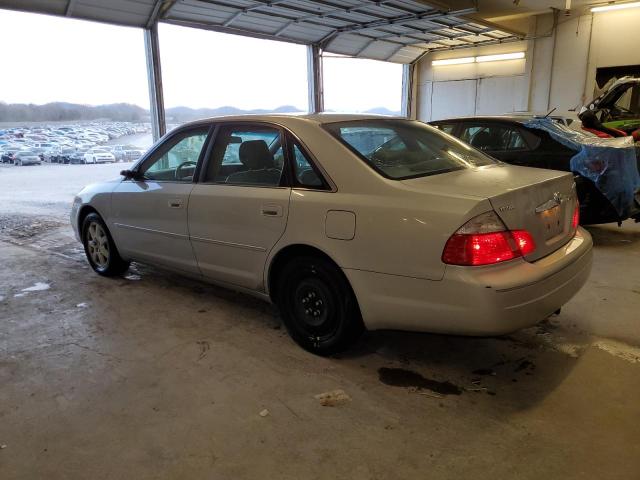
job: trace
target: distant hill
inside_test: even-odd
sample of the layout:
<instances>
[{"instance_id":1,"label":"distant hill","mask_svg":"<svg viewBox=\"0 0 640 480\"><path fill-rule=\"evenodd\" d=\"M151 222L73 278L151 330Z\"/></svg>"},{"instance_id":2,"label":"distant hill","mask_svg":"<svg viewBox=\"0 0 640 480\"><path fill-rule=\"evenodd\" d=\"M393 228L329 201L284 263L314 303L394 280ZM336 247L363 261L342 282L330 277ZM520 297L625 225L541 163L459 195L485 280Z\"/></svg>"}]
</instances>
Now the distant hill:
<instances>
[{"instance_id":1,"label":"distant hill","mask_svg":"<svg viewBox=\"0 0 640 480\"><path fill-rule=\"evenodd\" d=\"M0 122L23 122L72 121L106 119L114 121L123 121L138 122L149 121L149 111L135 105L123 103L93 106L61 102L53 102L42 105L28 104L8 104L0 101ZM165 109L168 123L181 123L200 118L228 115L282 113L294 113L304 111L294 106L284 105L273 109L257 109L245 110L230 106L225 106L214 108L202 108L196 109L182 106ZM399 115L400 112L390 110L384 107L368 109L365 113L392 115Z\"/></svg>"},{"instance_id":2,"label":"distant hill","mask_svg":"<svg viewBox=\"0 0 640 480\"><path fill-rule=\"evenodd\" d=\"M394 116L398 116L402 113L399 111L393 111L388 109L384 107L377 107L365 111L365 112L362 113L374 114L389 115Z\"/></svg>"},{"instance_id":3,"label":"distant hill","mask_svg":"<svg viewBox=\"0 0 640 480\"><path fill-rule=\"evenodd\" d=\"M200 118L228 115L255 114L282 113L294 113L303 111L294 106L286 105L271 109L257 109L245 110L230 106L224 106L216 108L206 108L194 109L187 107L173 107L166 109L166 117L169 122L180 123Z\"/></svg>"}]
</instances>

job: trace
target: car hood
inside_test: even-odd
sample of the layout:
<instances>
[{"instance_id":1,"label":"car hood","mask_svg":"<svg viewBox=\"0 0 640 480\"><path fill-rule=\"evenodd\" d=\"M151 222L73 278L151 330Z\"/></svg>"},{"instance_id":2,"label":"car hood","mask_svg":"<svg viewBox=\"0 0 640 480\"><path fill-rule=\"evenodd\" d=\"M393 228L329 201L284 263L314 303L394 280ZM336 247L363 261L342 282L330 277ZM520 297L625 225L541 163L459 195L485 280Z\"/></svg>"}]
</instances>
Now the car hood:
<instances>
[{"instance_id":1,"label":"car hood","mask_svg":"<svg viewBox=\"0 0 640 480\"><path fill-rule=\"evenodd\" d=\"M623 77L615 82L605 91L589 103L589 109L611 108L614 104L627 89L635 85L640 85L640 79L638 78Z\"/></svg>"}]
</instances>

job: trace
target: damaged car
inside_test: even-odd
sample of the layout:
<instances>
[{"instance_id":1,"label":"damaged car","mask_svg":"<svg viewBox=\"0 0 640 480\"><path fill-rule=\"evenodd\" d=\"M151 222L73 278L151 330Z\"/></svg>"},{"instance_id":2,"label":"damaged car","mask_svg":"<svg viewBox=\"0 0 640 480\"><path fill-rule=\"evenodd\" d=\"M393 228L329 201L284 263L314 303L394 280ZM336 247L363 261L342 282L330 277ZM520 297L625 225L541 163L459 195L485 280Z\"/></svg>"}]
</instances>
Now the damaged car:
<instances>
[{"instance_id":1,"label":"damaged car","mask_svg":"<svg viewBox=\"0 0 640 480\"><path fill-rule=\"evenodd\" d=\"M640 221L640 164L632 137L612 138L599 138L594 135L569 128L561 123L545 117L496 116L460 118L435 121L431 124L494 158L509 164L573 172L580 204L581 223L585 225L615 222L619 223L629 218Z\"/></svg>"},{"instance_id":2,"label":"damaged car","mask_svg":"<svg viewBox=\"0 0 640 480\"><path fill-rule=\"evenodd\" d=\"M624 134L633 136L636 141L640 140L640 78L627 77L619 78L610 87L581 110L581 116L586 111L590 111L594 113L598 120L605 128L624 132Z\"/></svg>"}]
</instances>

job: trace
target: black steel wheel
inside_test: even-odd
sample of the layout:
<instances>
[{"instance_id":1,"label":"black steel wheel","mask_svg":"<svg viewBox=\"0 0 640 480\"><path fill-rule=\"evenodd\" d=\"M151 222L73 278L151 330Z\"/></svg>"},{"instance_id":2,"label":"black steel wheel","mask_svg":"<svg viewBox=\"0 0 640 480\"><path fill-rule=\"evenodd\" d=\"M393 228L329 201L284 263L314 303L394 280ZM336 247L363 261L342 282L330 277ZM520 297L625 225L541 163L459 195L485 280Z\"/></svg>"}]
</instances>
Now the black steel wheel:
<instances>
[{"instance_id":1,"label":"black steel wheel","mask_svg":"<svg viewBox=\"0 0 640 480\"><path fill-rule=\"evenodd\" d=\"M291 337L306 350L319 355L328 355L345 350L360 336L364 328L355 296L343 272L331 262L319 257L305 256L295 258L289 261L280 272L277 283L277 301L286 327Z\"/></svg>"}]
</instances>

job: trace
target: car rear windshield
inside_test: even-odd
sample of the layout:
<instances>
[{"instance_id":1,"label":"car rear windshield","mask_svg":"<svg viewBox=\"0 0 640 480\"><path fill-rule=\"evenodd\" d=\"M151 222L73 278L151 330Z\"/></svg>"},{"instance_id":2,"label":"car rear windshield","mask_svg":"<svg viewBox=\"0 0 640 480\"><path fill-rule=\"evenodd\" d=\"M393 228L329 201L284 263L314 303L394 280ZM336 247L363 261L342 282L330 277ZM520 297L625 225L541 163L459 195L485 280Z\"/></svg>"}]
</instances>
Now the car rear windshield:
<instances>
[{"instance_id":1,"label":"car rear windshield","mask_svg":"<svg viewBox=\"0 0 640 480\"><path fill-rule=\"evenodd\" d=\"M381 174L388 178L400 180L444 173L456 170L479 167L497 163L495 160L450 136L422 123L408 120L362 120L325 124L324 128Z\"/></svg>"}]
</instances>

